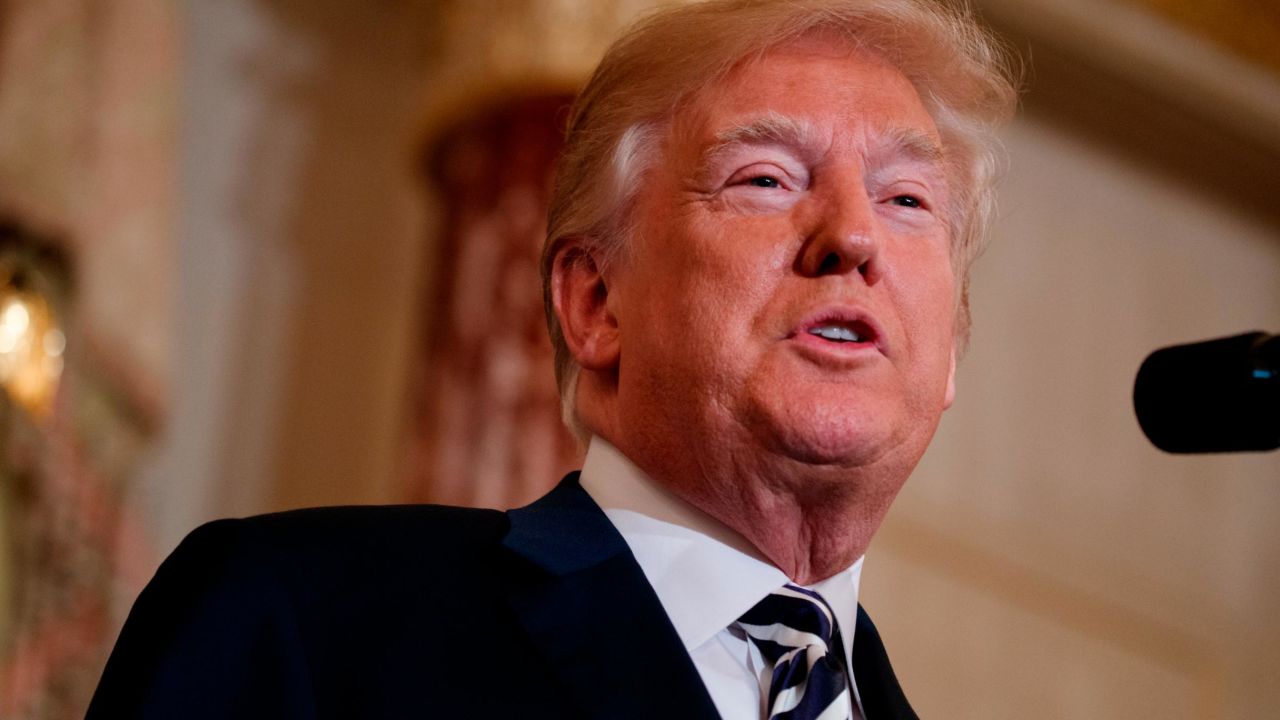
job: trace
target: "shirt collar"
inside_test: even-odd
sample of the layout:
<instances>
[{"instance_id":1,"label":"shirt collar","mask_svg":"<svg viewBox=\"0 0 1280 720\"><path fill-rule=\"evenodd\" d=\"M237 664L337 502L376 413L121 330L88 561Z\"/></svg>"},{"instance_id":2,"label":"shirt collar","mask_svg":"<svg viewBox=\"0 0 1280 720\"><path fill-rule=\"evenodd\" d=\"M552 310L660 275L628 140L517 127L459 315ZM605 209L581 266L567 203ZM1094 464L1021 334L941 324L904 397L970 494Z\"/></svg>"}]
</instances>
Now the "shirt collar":
<instances>
[{"instance_id":1,"label":"shirt collar","mask_svg":"<svg viewBox=\"0 0 1280 720\"><path fill-rule=\"evenodd\" d=\"M663 606L684 646L691 652L714 637L771 592L788 582L786 574L770 563L741 535L679 498L644 473L610 443L598 437L591 438L581 474L581 486L603 510L628 545ZM851 657L862 557L849 568L809 587L823 595L839 619L847 660Z\"/></svg>"}]
</instances>

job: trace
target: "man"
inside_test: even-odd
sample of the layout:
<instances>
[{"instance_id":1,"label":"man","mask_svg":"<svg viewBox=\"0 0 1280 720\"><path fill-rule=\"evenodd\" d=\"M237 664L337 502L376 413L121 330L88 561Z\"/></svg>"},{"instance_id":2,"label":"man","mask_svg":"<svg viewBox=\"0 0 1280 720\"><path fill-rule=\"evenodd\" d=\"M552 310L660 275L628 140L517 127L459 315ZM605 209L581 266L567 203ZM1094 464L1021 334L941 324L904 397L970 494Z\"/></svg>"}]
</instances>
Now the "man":
<instances>
[{"instance_id":1,"label":"man","mask_svg":"<svg viewBox=\"0 0 1280 720\"><path fill-rule=\"evenodd\" d=\"M896 493L919 460L954 393L954 364L967 330L965 284L989 211L993 161L986 134L1010 113L1014 92L994 43L964 17L920 0L731 0L671 9L648 20L613 45L574 107L557 180L543 262L548 312L567 420L590 444L584 467L540 501L510 513L425 507L312 510L212 524L194 532L166 563L135 606L90 709L90 717L586 717L864 718L912 717L873 627L856 605L861 558Z\"/></svg>"}]
</instances>

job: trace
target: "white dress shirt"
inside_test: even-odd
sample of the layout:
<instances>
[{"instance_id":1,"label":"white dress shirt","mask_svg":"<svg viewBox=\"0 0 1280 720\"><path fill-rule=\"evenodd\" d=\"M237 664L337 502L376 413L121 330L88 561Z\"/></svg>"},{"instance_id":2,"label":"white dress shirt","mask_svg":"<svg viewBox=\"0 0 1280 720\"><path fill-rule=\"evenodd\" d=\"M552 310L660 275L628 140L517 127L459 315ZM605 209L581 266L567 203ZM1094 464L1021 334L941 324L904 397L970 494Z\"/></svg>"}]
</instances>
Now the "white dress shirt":
<instances>
[{"instance_id":1,"label":"white dress shirt","mask_svg":"<svg viewBox=\"0 0 1280 720\"><path fill-rule=\"evenodd\" d=\"M597 437L591 439L581 474L581 484L621 534L658 597L723 719L763 718L769 680L764 661L738 628L731 628L737 619L771 592L790 580L739 534L664 489L607 442ZM852 567L807 588L820 592L839 620L847 668L850 667L862 557ZM854 718L861 718L861 704L854 685Z\"/></svg>"}]
</instances>

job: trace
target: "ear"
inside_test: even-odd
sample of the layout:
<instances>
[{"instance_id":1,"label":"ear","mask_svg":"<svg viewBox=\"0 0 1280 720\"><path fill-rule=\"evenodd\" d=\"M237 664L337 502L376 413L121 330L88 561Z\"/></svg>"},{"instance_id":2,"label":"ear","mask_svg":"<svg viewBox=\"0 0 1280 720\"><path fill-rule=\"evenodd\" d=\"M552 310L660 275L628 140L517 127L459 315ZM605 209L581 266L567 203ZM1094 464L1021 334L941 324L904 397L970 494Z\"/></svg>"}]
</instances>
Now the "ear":
<instances>
[{"instance_id":1,"label":"ear","mask_svg":"<svg viewBox=\"0 0 1280 720\"><path fill-rule=\"evenodd\" d=\"M956 396L955 376L957 361L957 354L954 341L950 352L949 371L943 405L944 410L949 409L952 405Z\"/></svg>"},{"instance_id":2,"label":"ear","mask_svg":"<svg viewBox=\"0 0 1280 720\"><path fill-rule=\"evenodd\" d=\"M560 323L562 334L572 356L582 368L596 371L616 369L620 359L620 343L618 321L610 309L609 288L595 256L579 242L569 240L556 251L553 261L551 279L552 302Z\"/></svg>"}]
</instances>

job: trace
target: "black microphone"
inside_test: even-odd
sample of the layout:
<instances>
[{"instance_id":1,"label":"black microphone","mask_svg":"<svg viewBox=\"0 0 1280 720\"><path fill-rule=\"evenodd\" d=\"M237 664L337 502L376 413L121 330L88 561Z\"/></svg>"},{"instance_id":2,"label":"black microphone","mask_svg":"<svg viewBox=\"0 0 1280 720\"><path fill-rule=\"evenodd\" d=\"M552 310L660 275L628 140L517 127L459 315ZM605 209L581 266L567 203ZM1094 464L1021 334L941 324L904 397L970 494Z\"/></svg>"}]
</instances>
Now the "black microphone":
<instances>
[{"instance_id":1,"label":"black microphone","mask_svg":"<svg viewBox=\"0 0 1280 720\"><path fill-rule=\"evenodd\" d=\"M1201 453L1275 450L1280 447L1280 336L1255 332L1246 334L1160 349L1149 355L1138 372L1134 388L1134 405L1139 423L1149 440L1160 449L1172 453Z\"/></svg>"}]
</instances>

